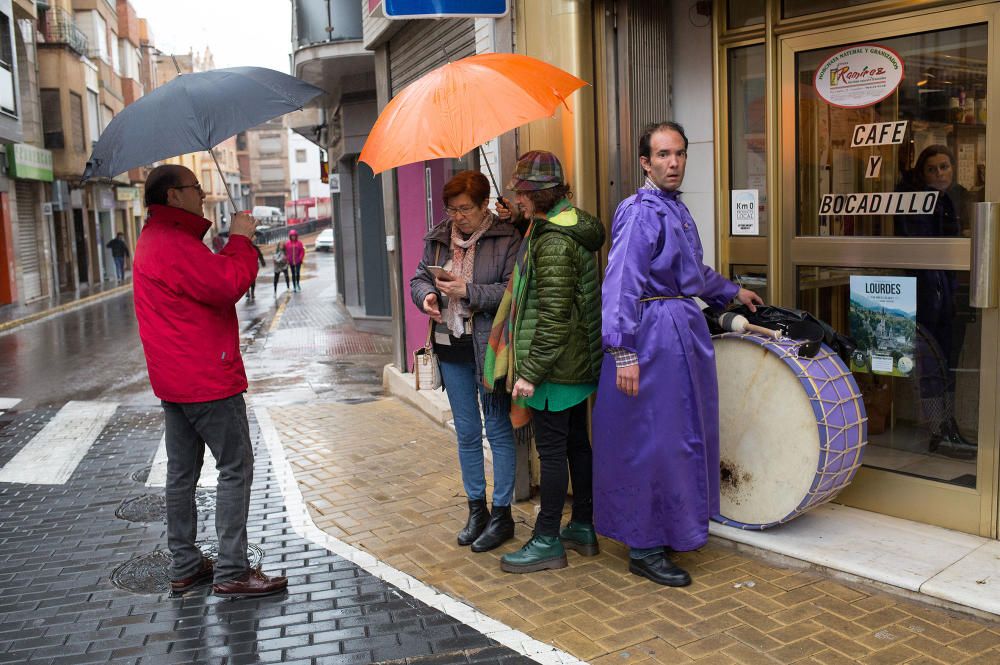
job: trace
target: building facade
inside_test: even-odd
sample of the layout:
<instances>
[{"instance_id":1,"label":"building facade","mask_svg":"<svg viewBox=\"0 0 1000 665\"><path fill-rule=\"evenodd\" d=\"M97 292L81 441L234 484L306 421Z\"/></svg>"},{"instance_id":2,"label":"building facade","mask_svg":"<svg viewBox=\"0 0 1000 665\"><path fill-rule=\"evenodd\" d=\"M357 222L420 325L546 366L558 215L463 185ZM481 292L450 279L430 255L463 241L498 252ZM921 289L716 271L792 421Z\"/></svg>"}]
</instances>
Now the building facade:
<instances>
[{"instance_id":1,"label":"building facade","mask_svg":"<svg viewBox=\"0 0 1000 665\"><path fill-rule=\"evenodd\" d=\"M289 115L289 125L293 131L315 143L327 153L330 175L330 194L340 295L352 315L363 317L387 317L391 315L390 293L395 280L385 278L391 271L391 245L396 238L386 231L383 198L383 177L373 175L370 169L358 161L358 156L377 114L375 66L376 56L365 49L362 38L362 4L355 0L293 0L293 74L328 91L300 113Z\"/></svg>"},{"instance_id":2,"label":"building facade","mask_svg":"<svg viewBox=\"0 0 1000 665\"><path fill-rule=\"evenodd\" d=\"M609 223L616 205L641 183L636 142L645 123L670 118L685 126L690 143L683 196L704 241L706 262L778 305L808 310L844 334L867 340L851 302L864 280L894 280L917 293L910 333L892 338L899 354L864 347L851 368L869 414L870 439L863 468L838 501L851 506L997 538L1000 509L1000 424L997 420L998 299L994 240L995 208L984 204L1000 196L987 172L1000 149L985 112L1000 87L987 85L995 73L1000 7L998 2L796 1L512 0L508 17L398 21L385 18L380 0L362 1L364 46L373 51L379 110L410 81L445 61L488 50L522 52L556 65L589 81L555 117L526 125L484 148L501 184L508 179L515 155L534 148L553 150L562 157L577 202ZM422 235L444 217L437 195L445 179L458 168L481 168L482 156L472 153L461 159L409 165L382 174L385 232L390 250L388 268L397 341L395 362L405 368L410 350L423 343L424 317L409 302L405 287L415 267ZM915 224L886 203L918 190L931 199L919 156L942 146L953 173L941 196L954 198L954 215L947 224Z\"/></svg>"}]
</instances>

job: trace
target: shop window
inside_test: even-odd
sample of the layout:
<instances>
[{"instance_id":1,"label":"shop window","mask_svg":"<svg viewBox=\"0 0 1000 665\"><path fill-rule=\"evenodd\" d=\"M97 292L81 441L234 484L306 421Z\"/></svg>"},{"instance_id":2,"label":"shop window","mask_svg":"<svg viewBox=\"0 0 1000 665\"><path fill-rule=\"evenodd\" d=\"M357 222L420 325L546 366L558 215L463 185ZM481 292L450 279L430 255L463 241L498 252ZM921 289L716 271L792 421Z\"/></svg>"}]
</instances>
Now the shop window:
<instances>
[{"instance_id":1,"label":"shop window","mask_svg":"<svg viewBox=\"0 0 1000 665\"><path fill-rule=\"evenodd\" d=\"M766 0L730 0L727 4L727 28L732 29L756 25L761 25L765 22Z\"/></svg>"},{"instance_id":2,"label":"shop window","mask_svg":"<svg viewBox=\"0 0 1000 665\"><path fill-rule=\"evenodd\" d=\"M926 478L972 488L976 486L979 407L981 317L968 306L968 273L958 271L881 269L802 266L797 271L797 306L831 324L838 332L850 336L858 346L847 361L866 404L869 440L864 455L865 466Z\"/></svg>"},{"instance_id":3,"label":"shop window","mask_svg":"<svg viewBox=\"0 0 1000 665\"><path fill-rule=\"evenodd\" d=\"M867 4L869 4L878 0L783 0L782 5L782 18L791 18L838 9Z\"/></svg>"},{"instance_id":4,"label":"shop window","mask_svg":"<svg viewBox=\"0 0 1000 665\"><path fill-rule=\"evenodd\" d=\"M880 101L854 108L834 105L821 97L814 81L818 67L851 45L797 54L798 105L797 112L797 226L799 236L969 237L973 203L984 200L986 172L986 94L988 51L986 25L977 25L880 40L876 45L901 60L905 73L898 87ZM895 130L881 136L870 133L873 127Z\"/></svg>"},{"instance_id":5,"label":"shop window","mask_svg":"<svg viewBox=\"0 0 1000 665\"><path fill-rule=\"evenodd\" d=\"M771 302L768 292L767 266L763 265L752 265L734 264L730 266L730 278L742 287L754 291L766 302Z\"/></svg>"},{"instance_id":6,"label":"shop window","mask_svg":"<svg viewBox=\"0 0 1000 665\"><path fill-rule=\"evenodd\" d=\"M768 210L766 195L766 119L765 50L763 44L728 50L729 96L730 188L734 193L730 210L730 234L735 235L767 236ZM736 209L737 204L743 209L747 206L755 206L755 210L748 211L746 224L742 222ZM756 203L749 202L755 198Z\"/></svg>"}]
</instances>

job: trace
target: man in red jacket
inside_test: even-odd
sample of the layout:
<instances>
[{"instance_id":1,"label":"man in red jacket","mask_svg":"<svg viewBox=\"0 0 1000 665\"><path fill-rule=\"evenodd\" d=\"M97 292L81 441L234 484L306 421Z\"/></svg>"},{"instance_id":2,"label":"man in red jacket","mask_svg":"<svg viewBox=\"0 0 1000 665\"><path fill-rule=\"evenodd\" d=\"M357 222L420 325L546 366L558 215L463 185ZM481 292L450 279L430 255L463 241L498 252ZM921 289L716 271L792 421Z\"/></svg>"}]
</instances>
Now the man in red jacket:
<instances>
[{"instance_id":1,"label":"man in red jacket","mask_svg":"<svg viewBox=\"0 0 1000 665\"><path fill-rule=\"evenodd\" d=\"M239 347L239 327L235 306L257 275L257 254L250 240L256 228L253 218L240 212L232 217L230 242L216 255L201 240L212 224L202 216L205 195L193 172L179 165L162 165L150 172L145 185L145 201L149 214L136 247L133 265L135 309L152 389L164 407L167 462L166 498L168 546L172 554L171 589L181 593L212 578L216 596L262 596L286 589L286 577L270 577L250 567L247 557L247 524L254 460L243 393L248 385ZM194 543L198 527L194 496L207 444L216 460L218 471L216 522L219 554L217 564L203 556Z\"/></svg>"}]
</instances>

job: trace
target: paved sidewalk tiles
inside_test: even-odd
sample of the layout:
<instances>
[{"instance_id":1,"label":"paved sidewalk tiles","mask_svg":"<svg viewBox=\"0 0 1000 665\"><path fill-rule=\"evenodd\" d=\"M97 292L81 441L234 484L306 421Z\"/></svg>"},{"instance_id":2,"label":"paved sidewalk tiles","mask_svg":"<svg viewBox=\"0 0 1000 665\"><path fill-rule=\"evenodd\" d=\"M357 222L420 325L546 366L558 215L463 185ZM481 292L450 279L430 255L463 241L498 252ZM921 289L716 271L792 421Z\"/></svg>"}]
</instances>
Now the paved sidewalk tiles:
<instances>
[{"instance_id":1,"label":"paved sidewalk tiles","mask_svg":"<svg viewBox=\"0 0 1000 665\"><path fill-rule=\"evenodd\" d=\"M811 665L841 663L1000 663L1000 624L912 601L865 587L840 583L816 572L782 568L715 544L676 557L692 574L695 582L687 589L667 589L627 573L625 547L602 538L602 554L587 559L569 551L569 568L526 575L509 575L498 570L499 555L517 548L529 537L534 517L534 503L515 504L516 540L493 552L476 554L454 543L466 515L453 434L397 400L385 399L353 406L325 401L268 410L314 523L327 534L370 553L383 562L517 630L593 663L805 663Z\"/></svg>"},{"instance_id":2,"label":"paved sidewalk tiles","mask_svg":"<svg viewBox=\"0 0 1000 665\"><path fill-rule=\"evenodd\" d=\"M148 468L162 433L161 410L120 406L66 485L0 483L0 663L106 663L294 663L298 664L391 662L432 663L507 663L530 662L456 619L421 602L330 551L294 533L266 446L258 445L249 526L249 542L263 549L263 570L290 576L290 592L279 596L238 601L217 599L203 586L177 599L165 594L138 594L116 588L109 580L112 569L132 558L165 547L164 524L121 521L114 514L123 499L148 493L142 472ZM0 425L0 461L8 460L53 418L58 409L51 408L6 415ZM214 539L214 514L200 513L200 539ZM252 422L253 437L259 439L259 428Z\"/></svg>"}]
</instances>

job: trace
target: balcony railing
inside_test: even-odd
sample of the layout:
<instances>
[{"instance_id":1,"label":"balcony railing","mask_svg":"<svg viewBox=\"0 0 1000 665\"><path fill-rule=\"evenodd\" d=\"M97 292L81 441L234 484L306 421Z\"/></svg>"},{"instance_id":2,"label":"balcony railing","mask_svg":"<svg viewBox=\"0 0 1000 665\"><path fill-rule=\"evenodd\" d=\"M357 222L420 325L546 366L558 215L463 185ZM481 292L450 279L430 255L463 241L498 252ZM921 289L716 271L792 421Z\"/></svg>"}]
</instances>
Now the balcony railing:
<instances>
[{"instance_id":1,"label":"balcony railing","mask_svg":"<svg viewBox=\"0 0 1000 665\"><path fill-rule=\"evenodd\" d=\"M65 44L82 56L88 54L88 40L86 36L78 27L72 15L64 9L57 7L52 7L45 12L45 19L41 29L46 43L59 44Z\"/></svg>"},{"instance_id":2,"label":"balcony railing","mask_svg":"<svg viewBox=\"0 0 1000 665\"><path fill-rule=\"evenodd\" d=\"M361 3L357 0L294 0L296 21L297 47L304 47L309 45L348 40L360 40L362 36L362 26Z\"/></svg>"}]
</instances>

